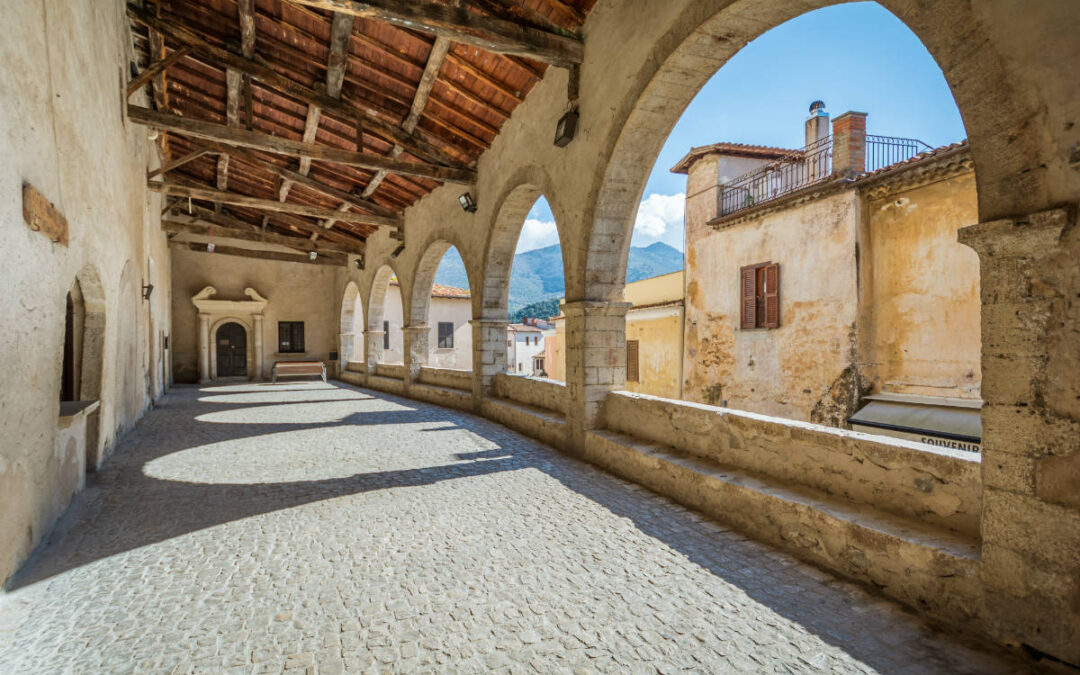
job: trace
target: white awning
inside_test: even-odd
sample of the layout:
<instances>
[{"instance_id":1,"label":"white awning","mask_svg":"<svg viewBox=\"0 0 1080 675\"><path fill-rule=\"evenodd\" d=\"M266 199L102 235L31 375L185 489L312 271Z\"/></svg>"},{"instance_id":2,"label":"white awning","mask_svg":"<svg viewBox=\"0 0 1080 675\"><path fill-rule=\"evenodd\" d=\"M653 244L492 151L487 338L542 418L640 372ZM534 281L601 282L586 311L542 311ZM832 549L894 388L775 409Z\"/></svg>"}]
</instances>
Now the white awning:
<instances>
[{"instance_id":1,"label":"white awning","mask_svg":"<svg viewBox=\"0 0 1080 675\"><path fill-rule=\"evenodd\" d=\"M950 398L893 394L880 394L866 397L869 402L847 420L853 430L907 439L939 447L945 447L974 452L981 452L981 401Z\"/></svg>"}]
</instances>

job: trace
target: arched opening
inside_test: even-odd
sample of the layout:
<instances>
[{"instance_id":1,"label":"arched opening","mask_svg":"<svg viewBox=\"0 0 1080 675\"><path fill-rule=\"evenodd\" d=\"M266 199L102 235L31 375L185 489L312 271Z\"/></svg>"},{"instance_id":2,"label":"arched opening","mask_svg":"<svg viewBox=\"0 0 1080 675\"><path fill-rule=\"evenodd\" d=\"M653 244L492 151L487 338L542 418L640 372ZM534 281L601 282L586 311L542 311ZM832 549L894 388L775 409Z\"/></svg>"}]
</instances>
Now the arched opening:
<instances>
[{"instance_id":1,"label":"arched opening","mask_svg":"<svg viewBox=\"0 0 1080 675\"><path fill-rule=\"evenodd\" d=\"M218 327L215 336L215 347L217 359L217 377L221 378L230 377L242 377L247 375L247 331L241 324L234 322L227 322Z\"/></svg>"},{"instance_id":2,"label":"arched opening","mask_svg":"<svg viewBox=\"0 0 1080 675\"><path fill-rule=\"evenodd\" d=\"M420 259L414 277L410 307L410 327L428 326L426 352L423 356L423 363L432 367L465 370L472 370L472 310L471 289L467 267L458 249L448 241L438 240L431 244Z\"/></svg>"},{"instance_id":3,"label":"arched opening","mask_svg":"<svg viewBox=\"0 0 1080 675\"><path fill-rule=\"evenodd\" d=\"M400 365L404 363L404 345L402 329L404 325L404 313L401 288L396 272L388 265L383 265L377 271L371 288L367 321L368 331L378 336L380 343L373 345L367 345L369 366L379 363L391 365ZM372 364L373 353L375 357Z\"/></svg>"},{"instance_id":4,"label":"arched opening","mask_svg":"<svg viewBox=\"0 0 1080 675\"><path fill-rule=\"evenodd\" d=\"M343 296L340 315L339 346L339 372L345 370L350 362L362 362L364 358L364 332L363 309L358 286L351 280L347 285Z\"/></svg>"},{"instance_id":5,"label":"arched opening","mask_svg":"<svg viewBox=\"0 0 1080 675\"><path fill-rule=\"evenodd\" d=\"M484 288L483 314L485 318L507 321L505 370L515 374L542 377L561 381L565 380L565 325L559 304L566 294L565 270L560 231L552 207L537 185L522 185L510 192L500 208L489 249Z\"/></svg>"},{"instance_id":6,"label":"arched opening","mask_svg":"<svg viewBox=\"0 0 1080 675\"><path fill-rule=\"evenodd\" d=\"M979 220L972 153L964 141L965 129L945 76L917 36L899 19L877 3L853 3L822 8L791 18L792 9L777 8L777 25L734 53L718 47L715 73L682 100L667 90L660 113L673 125L664 145L656 133L658 109L649 108L647 138L627 138L638 123L633 113L614 154L622 180L655 158L651 174L639 173L640 198L630 203L626 186L602 193L596 213L608 215L615 200L633 212L614 240L622 247L623 280L598 267L589 271L596 296L631 302L626 321L626 389L658 395L977 451L979 438L980 318L978 256L956 240L958 230ZM685 271L665 270L660 253L675 246L685 252ZM799 59L812 58L821 68L785 68ZM610 245L611 230L603 241L593 232L595 245Z\"/></svg>"}]
</instances>

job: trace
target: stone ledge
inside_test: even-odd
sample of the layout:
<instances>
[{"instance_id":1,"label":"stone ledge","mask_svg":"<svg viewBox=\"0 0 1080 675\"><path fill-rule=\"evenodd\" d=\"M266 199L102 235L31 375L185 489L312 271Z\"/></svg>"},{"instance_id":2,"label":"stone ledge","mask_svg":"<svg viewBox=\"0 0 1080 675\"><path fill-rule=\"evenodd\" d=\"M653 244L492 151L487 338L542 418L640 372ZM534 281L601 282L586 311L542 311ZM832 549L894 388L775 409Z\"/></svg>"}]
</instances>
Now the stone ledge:
<instances>
[{"instance_id":1,"label":"stone ledge","mask_svg":"<svg viewBox=\"0 0 1080 675\"><path fill-rule=\"evenodd\" d=\"M556 412L504 399L484 399L481 408L482 415L514 430L542 441L561 450L567 446L568 432L565 417Z\"/></svg>"},{"instance_id":2,"label":"stone ledge","mask_svg":"<svg viewBox=\"0 0 1080 675\"><path fill-rule=\"evenodd\" d=\"M495 376L494 385L495 394L501 398L511 400L532 407L555 412L565 417L567 406L567 392L565 384L551 379L500 372Z\"/></svg>"},{"instance_id":3,"label":"stone ledge","mask_svg":"<svg viewBox=\"0 0 1080 675\"><path fill-rule=\"evenodd\" d=\"M917 521L901 518L810 489L790 486L769 478L702 460L668 447L608 431L591 431L586 434L585 458L619 476L642 485L809 562L862 582L872 584L894 599L946 621L983 623L984 610L979 580L980 558L976 541Z\"/></svg>"},{"instance_id":4,"label":"stone ledge","mask_svg":"<svg viewBox=\"0 0 1080 675\"><path fill-rule=\"evenodd\" d=\"M466 391L459 389L424 383L412 383L408 389L408 396L420 400L438 405L465 411L473 411L473 399L471 391Z\"/></svg>"}]
</instances>

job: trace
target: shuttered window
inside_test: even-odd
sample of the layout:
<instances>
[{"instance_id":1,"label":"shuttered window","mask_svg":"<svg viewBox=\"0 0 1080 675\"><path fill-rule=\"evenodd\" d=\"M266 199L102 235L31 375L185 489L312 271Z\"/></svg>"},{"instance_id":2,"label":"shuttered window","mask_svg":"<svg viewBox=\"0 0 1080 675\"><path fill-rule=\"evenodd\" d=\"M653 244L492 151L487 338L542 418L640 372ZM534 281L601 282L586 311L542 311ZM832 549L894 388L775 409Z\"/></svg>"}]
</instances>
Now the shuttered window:
<instances>
[{"instance_id":1,"label":"shuttered window","mask_svg":"<svg viewBox=\"0 0 1080 675\"><path fill-rule=\"evenodd\" d=\"M626 382L639 382L639 340L626 340L627 357L626 372Z\"/></svg>"},{"instance_id":2,"label":"shuttered window","mask_svg":"<svg viewBox=\"0 0 1080 675\"><path fill-rule=\"evenodd\" d=\"M780 285L779 264L770 262L742 267L740 271L739 283L740 295L740 327L744 329L767 328L778 328L780 324Z\"/></svg>"},{"instance_id":3,"label":"shuttered window","mask_svg":"<svg viewBox=\"0 0 1080 675\"><path fill-rule=\"evenodd\" d=\"M304 336L304 322L300 321L278 321L279 341L278 353L302 353L305 351Z\"/></svg>"},{"instance_id":4,"label":"shuttered window","mask_svg":"<svg viewBox=\"0 0 1080 675\"><path fill-rule=\"evenodd\" d=\"M451 322L438 322L438 348L445 349L452 349L454 346L454 324Z\"/></svg>"}]
</instances>

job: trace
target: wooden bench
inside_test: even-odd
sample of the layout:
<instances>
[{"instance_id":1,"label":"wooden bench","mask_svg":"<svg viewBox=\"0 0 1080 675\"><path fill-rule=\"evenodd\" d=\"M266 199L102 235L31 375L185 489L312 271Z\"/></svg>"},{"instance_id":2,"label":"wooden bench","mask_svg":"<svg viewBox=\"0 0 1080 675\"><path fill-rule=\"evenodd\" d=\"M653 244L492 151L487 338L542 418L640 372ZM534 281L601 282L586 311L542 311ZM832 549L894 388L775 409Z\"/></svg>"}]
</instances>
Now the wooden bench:
<instances>
[{"instance_id":1,"label":"wooden bench","mask_svg":"<svg viewBox=\"0 0 1080 675\"><path fill-rule=\"evenodd\" d=\"M272 382L275 384L279 376L287 377L294 376L303 376L316 375L321 376L323 382L326 382L326 368L325 363L318 361L276 361L272 368Z\"/></svg>"}]
</instances>

